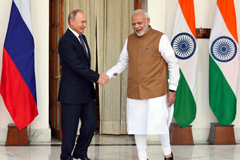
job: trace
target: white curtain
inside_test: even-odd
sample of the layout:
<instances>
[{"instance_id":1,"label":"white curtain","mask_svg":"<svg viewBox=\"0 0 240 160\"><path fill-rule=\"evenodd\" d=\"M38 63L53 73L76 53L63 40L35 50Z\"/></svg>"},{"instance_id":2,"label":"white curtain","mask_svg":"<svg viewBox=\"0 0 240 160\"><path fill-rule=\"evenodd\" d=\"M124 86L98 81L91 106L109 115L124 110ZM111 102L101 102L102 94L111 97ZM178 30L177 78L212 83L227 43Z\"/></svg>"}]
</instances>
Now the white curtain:
<instances>
[{"instance_id":1,"label":"white curtain","mask_svg":"<svg viewBox=\"0 0 240 160\"><path fill-rule=\"evenodd\" d=\"M84 33L86 36L90 47L92 60L92 69L95 70L97 65L99 74L105 72L109 69L116 64L126 39L131 32L132 34L131 19L131 15L134 9L134 0L65 0L64 4L65 6L65 30L68 26L67 21L67 17L69 12L74 9L80 9L86 14L87 18L87 27ZM127 80L127 70L115 79L111 79L105 86L99 86L100 127L100 134L127 134L126 128L126 102Z\"/></svg>"},{"instance_id":2,"label":"white curtain","mask_svg":"<svg viewBox=\"0 0 240 160\"><path fill-rule=\"evenodd\" d=\"M67 22L69 12L75 9L78 9L82 10L85 14L87 18L87 26L84 31L84 35L86 35L91 54L91 68L94 70L96 70L96 12L93 6L95 6L95 2L98 0L64 0L64 31L66 31L68 27L68 20Z\"/></svg>"}]
</instances>

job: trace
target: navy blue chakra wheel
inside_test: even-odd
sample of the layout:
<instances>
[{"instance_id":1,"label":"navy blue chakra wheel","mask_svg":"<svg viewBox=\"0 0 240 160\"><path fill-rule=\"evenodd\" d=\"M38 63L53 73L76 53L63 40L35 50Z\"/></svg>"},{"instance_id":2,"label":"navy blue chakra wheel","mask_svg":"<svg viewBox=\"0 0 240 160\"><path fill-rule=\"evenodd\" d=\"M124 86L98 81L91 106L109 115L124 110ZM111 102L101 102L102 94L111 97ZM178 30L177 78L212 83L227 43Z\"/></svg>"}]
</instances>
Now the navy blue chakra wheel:
<instances>
[{"instance_id":1,"label":"navy blue chakra wheel","mask_svg":"<svg viewBox=\"0 0 240 160\"><path fill-rule=\"evenodd\" d=\"M195 52L196 48L196 43L195 38L191 35L187 33L183 32L178 34L172 39L171 45L175 54L177 58L182 59L187 59L191 57Z\"/></svg>"},{"instance_id":2,"label":"navy blue chakra wheel","mask_svg":"<svg viewBox=\"0 0 240 160\"><path fill-rule=\"evenodd\" d=\"M231 37L224 36L218 37L220 38L215 39L211 45L211 53L212 57L218 61L222 62L226 62L230 61L236 56L237 52L237 46L233 39L229 38Z\"/></svg>"}]
</instances>

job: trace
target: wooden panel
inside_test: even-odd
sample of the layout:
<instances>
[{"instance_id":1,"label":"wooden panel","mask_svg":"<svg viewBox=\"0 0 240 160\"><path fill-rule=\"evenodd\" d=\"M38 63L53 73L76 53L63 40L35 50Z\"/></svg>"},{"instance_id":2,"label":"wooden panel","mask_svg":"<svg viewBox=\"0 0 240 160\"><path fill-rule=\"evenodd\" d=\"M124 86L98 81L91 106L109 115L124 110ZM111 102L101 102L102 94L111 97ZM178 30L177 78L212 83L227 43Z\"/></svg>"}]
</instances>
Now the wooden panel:
<instances>
[{"instance_id":1,"label":"wooden panel","mask_svg":"<svg viewBox=\"0 0 240 160\"><path fill-rule=\"evenodd\" d=\"M211 123L211 127L210 129L208 141L210 144L217 145L234 145L236 144L235 139L234 129L234 125L221 126L219 123Z\"/></svg>"},{"instance_id":2,"label":"wooden panel","mask_svg":"<svg viewBox=\"0 0 240 160\"><path fill-rule=\"evenodd\" d=\"M60 140L62 139L61 128L61 105L58 101L58 97L59 85L61 77L61 72L60 74L61 69L59 57L58 52L58 42L59 38L63 35L63 0L50 0L50 23L49 27L50 33L50 37L49 42L50 40L49 47L49 60L50 60L49 64L50 64L49 74L50 80L49 78L50 84L50 96L49 94L50 102L50 123L49 121L51 128L52 132L52 136Z\"/></svg>"},{"instance_id":3,"label":"wooden panel","mask_svg":"<svg viewBox=\"0 0 240 160\"><path fill-rule=\"evenodd\" d=\"M142 0L135 0L135 10L140 9L142 9Z\"/></svg>"},{"instance_id":4,"label":"wooden panel","mask_svg":"<svg viewBox=\"0 0 240 160\"><path fill-rule=\"evenodd\" d=\"M196 28L196 34L197 38L203 38L207 39L210 38L211 29L207 28L209 29L205 28Z\"/></svg>"},{"instance_id":5,"label":"wooden panel","mask_svg":"<svg viewBox=\"0 0 240 160\"><path fill-rule=\"evenodd\" d=\"M172 145L194 145L193 140L192 132L192 128L191 128L192 126L190 125L184 128L182 128L176 123L171 123L170 128L170 141Z\"/></svg>"}]
</instances>

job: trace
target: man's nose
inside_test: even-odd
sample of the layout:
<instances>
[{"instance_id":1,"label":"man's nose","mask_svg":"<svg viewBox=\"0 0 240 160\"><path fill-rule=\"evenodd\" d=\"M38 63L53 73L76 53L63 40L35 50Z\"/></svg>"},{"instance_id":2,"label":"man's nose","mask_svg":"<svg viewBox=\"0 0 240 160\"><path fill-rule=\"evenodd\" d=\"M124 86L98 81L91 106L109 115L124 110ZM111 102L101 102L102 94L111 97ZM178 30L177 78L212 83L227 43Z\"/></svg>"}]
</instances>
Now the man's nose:
<instances>
[{"instance_id":1,"label":"man's nose","mask_svg":"<svg viewBox=\"0 0 240 160\"><path fill-rule=\"evenodd\" d=\"M135 24L133 28L135 29L139 28L139 24Z\"/></svg>"}]
</instances>

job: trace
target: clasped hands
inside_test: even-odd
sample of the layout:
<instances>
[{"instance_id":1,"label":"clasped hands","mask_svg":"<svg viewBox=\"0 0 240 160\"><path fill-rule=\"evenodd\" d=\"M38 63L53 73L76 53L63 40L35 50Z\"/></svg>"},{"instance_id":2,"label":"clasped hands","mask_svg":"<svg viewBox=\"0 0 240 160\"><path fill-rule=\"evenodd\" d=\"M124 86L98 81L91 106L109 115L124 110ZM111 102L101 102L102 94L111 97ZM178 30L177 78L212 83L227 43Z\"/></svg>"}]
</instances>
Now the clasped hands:
<instances>
[{"instance_id":1,"label":"clasped hands","mask_svg":"<svg viewBox=\"0 0 240 160\"><path fill-rule=\"evenodd\" d=\"M104 73L100 74L100 76L97 82L98 83L102 85L105 85L109 80L109 76Z\"/></svg>"}]
</instances>

